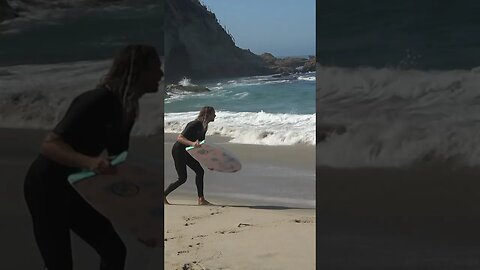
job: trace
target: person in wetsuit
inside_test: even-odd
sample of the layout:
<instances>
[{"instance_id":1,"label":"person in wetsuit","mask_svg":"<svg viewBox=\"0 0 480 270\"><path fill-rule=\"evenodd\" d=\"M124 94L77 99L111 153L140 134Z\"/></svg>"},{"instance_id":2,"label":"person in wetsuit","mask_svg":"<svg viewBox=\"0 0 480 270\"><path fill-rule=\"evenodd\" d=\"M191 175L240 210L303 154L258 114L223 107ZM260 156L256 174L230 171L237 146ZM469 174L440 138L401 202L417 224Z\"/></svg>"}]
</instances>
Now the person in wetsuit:
<instances>
[{"instance_id":1,"label":"person in wetsuit","mask_svg":"<svg viewBox=\"0 0 480 270\"><path fill-rule=\"evenodd\" d=\"M187 153L186 148L187 146L201 147L199 141L204 140L208 127L208 122L213 122L216 116L214 108L209 106L205 106L200 111L197 117L197 119L188 123L183 131L179 134L175 143L172 148L172 154L178 176L178 180L170 184L165 191L164 196L164 203L169 204L166 198L169 194L181 185L185 183L187 179L187 166L193 170L196 174L195 181L197 189L198 201L198 205L209 205L210 203L205 199L203 191L203 185L204 171L200 163Z\"/></svg>"},{"instance_id":2,"label":"person in wetsuit","mask_svg":"<svg viewBox=\"0 0 480 270\"><path fill-rule=\"evenodd\" d=\"M130 132L138 115L140 97L147 93L157 92L159 82L163 76L160 59L154 47L145 45L128 45L117 54L109 71L102 81L95 89L82 93L73 100L63 118L46 137L42 144L40 153L30 166L24 182L24 196L33 221L33 232L46 269L51 270L71 270L73 266L70 233L72 231L94 248L101 258L100 270L124 270L126 256L126 247L108 219L98 212L79 195L68 182L68 176L82 169L92 170L102 174L115 173L115 169L110 166L109 158L128 149Z\"/></svg>"}]
</instances>

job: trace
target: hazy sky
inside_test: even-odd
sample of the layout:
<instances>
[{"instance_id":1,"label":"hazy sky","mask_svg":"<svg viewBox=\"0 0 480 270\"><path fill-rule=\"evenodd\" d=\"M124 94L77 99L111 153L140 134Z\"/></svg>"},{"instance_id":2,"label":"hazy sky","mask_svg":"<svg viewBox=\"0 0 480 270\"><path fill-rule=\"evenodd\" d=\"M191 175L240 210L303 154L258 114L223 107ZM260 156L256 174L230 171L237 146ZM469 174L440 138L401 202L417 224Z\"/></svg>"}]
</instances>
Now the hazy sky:
<instances>
[{"instance_id":1,"label":"hazy sky","mask_svg":"<svg viewBox=\"0 0 480 270\"><path fill-rule=\"evenodd\" d=\"M315 0L199 0L205 5L216 15L221 25L233 35L236 45L241 48L248 49L257 54L269 52L276 56L315 55L315 29L316 25L315 16Z\"/></svg>"}]
</instances>

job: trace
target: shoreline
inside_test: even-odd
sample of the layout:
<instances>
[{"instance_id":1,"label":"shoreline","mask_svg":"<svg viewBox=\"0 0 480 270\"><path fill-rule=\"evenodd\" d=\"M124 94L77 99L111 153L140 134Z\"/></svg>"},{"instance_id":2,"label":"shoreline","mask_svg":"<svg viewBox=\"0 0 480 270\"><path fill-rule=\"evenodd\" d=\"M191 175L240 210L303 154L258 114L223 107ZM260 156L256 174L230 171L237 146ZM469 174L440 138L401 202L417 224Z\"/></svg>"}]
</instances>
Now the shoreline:
<instances>
[{"instance_id":1,"label":"shoreline","mask_svg":"<svg viewBox=\"0 0 480 270\"><path fill-rule=\"evenodd\" d=\"M173 226L179 229L175 234L184 236L177 244L170 246L175 241L165 242L172 252L172 256L183 261L166 260L173 263L177 262L183 265L193 262L187 255L197 254L206 264L218 262L235 270L235 265L247 264L251 261L264 262L274 265L285 258L304 266L302 269L314 269L315 255L315 210L292 206L282 206L281 204L240 200L227 196L224 198L220 196L210 200L222 206L204 207L181 205L167 206L165 213L166 226ZM41 143L49 130L0 128L0 168L4 179L0 191L0 206L3 225L1 250L8 250L11 256L7 256L2 264L5 269L33 269L42 267L42 260L34 239L31 219L23 195L23 181L26 171L39 152ZM150 270L159 269L165 266L161 248L150 249L143 246L131 235L119 226L114 225L127 246L127 261L126 270L146 269ZM144 137L132 137L130 145L131 158L145 160L145 165L161 170L165 164L161 149L165 146L163 134ZM98 269L98 254L72 232L72 244L75 269ZM246 157L250 164L258 161L271 162L277 154L283 151L289 153L288 147L267 147L235 145L240 151L239 156ZM183 240L188 240L189 230L204 225L206 236L199 253L175 253L189 248ZM172 203L196 204L196 196L190 196L194 193L186 193L187 197L181 197L183 192L175 192L171 198ZM235 190L237 182L243 189L246 182L241 179L217 179L219 187L231 187ZM267 254L262 250L249 247L261 238L265 248L271 248L272 252ZM184 215L192 220L200 216L209 216L191 226L184 226ZM215 194L215 182L208 181L206 191ZM253 167L251 171L247 165L243 171L253 175L262 172ZM275 159L282 164L288 164L293 157ZM253 181L254 189L263 188L262 181ZM314 176L314 159L309 157L311 169ZM221 250L225 257L213 260ZM264 176L260 179L267 181L277 180ZM216 233L234 229L235 233ZM256 266L251 264L242 269L252 269ZM247 223L253 225L237 227L240 223ZM309 152L314 158L314 147ZM258 149L268 149L265 154ZM165 148L164 152L168 153L170 149ZM166 161L172 157L165 156ZM272 188L270 183L266 188ZM281 167L277 166L272 172ZM298 255L295 259L292 254ZM193 245L200 242L189 243ZM233 249L232 245L239 247ZM305 241L310 244L305 246Z\"/></svg>"},{"instance_id":2,"label":"shoreline","mask_svg":"<svg viewBox=\"0 0 480 270\"><path fill-rule=\"evenodd\" d=\"M242 170L233 174L205 171L205 196L214 206L197 206L194 173L189 169L187 182L169 195L168 200L173 205L165 205L165 262L164 269L189 269L193 270L210 269L304 269L311 270L316 269L316 236L315 183L315 147L302 145L277 146L229 143L227 137L206 135L206 141L220 144L238 157L242 163ZM165 186L177 179L170 152L177 135L166 133L165 138ZM304 202L296 204L287 200L293 197L299 199L311 198L310 206ZM271 200L265 200L269 196L279 196ZM240 193L246 196L238 198Z\"/></svg>"},{"instance_id":3,"label":"shoreline","mask_svg":"<svg viewBox=\"0 0 480 270\"><path fill-rule=\"evenodd\" d=\"M273 205L285 207L315 208L315 147L305 145L282 145L278 146L229 143L226 137L207 135L206 141L218 144L235 154L242 164L242 169L235 173L221 173L213 171L205 170L204 183L205 196L209 201L211 197L220 200L234 201L242 204ZM166 133L165 138L164 154L165 158L165 187L176 180L177 176L171 154L171 149L177 135ZM196 190L193 171L187 169L188 181L172 193L190 196L195 203L196 197Z\"/></svg>"}]
</instances>

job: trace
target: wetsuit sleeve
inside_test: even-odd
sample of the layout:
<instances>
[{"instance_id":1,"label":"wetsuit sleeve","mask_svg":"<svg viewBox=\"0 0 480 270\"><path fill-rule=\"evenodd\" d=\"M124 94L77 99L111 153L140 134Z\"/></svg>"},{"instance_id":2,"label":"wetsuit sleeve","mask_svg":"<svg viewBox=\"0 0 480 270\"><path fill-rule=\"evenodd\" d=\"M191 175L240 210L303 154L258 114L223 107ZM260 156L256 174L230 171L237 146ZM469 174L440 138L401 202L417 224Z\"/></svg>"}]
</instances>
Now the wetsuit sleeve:
<instances>
[{"instance_id":1,"label":"wetsuit sleeve","mask_svg":"<svg viewBox=\"0 0 480 270\"><path fill-rule=\"evenodd\" d=\"M201 122L199 121L193 121L189 123L188 123L184 130L183 130L181 134L186 138L191 141L195 141L201 138L201 134L203 133L203 126Z\"/></svg>"}]
</instances>

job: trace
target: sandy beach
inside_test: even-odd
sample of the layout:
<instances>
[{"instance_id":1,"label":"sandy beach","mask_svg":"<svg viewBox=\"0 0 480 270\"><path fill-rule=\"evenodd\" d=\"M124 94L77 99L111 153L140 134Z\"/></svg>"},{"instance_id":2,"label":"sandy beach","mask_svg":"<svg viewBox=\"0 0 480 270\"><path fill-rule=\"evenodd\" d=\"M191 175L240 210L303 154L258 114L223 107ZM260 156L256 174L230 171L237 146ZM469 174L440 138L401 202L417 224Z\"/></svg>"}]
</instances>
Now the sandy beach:
<instances>
[{"instance_id":1,"label":"sandy beach","mask_svg":"<svg viewBox=\"0 0 480 270\"><path fill-rule=\"evenodd\" d=\"M255 196L250 199L229 197L229 193L219 189L218 196L212 195L211 191L216 189L207 183L206 190L208 197L216 206L203 207L193 206L195 199L194 189L185 188L171 196L171 202L175 204L165 208L165 254L161 247L153 249L144 246L120 227L116 227L127 246L127 269L184 269L315 269L315 210L307 205L309 200L285 200L283 204L277 202L278 198L272 194L266 200ZM0 236L3 240L0 249L9 256L2 256L2 269L41 269L42 261L33 237L31 221L23 196L23 180L29 165L38 153L41 142L47 131L20 129L0 129L0 164L2 175L0 200L2 229ZM158 154L162 152L163 136L132 137L130 149L131 154L148 161L148 166L156 166L159 170L163 170L163 156ZM94 269L98 267L99 259L94 250L72 233L74 269ZM237 152L247 169L243 172L258 172L248 170L250 162L262 165L266 162L272 162L279 153L289 152L288 147L267 147L268 151L260 151L250 152L251 149L262 149L257 146L236 146L249 151ZM299 156L306 153L300 151L297 156L277 159L278 167L273 166L274 170L289 164L301 171L310 170L309 166L304 163ZM173 179L174 172L172 167L166 167L165 175ZM211 175L208 179L215 183L220 180ZM222 186L236 186L229 181ZM308 177L300 175L300 180ZM259 190L264 192L261 184ZM269 181L268 177L260 178ZM165 165L169 164L167 158ZM301 190L293 192L305 192Z\"/></svg>"},{"instance_id":2,"label":"sandy beach","mask_svg":"<svg viewBox=\"0 0 480 270\"><path fill-rule=\"evenodd\" d=\"M314 210L297 209L271 206L249 206L234 204L218 203L214 206L197 206L187 199L174 199L174 205L165 206L165 269L315 269L315 219Z\"/></svg>"},{"instance_id":3,"label":"sandy beach","mask_svg":"<svg viewBox=\"0 0 480 270\"><path fill-rule=\"evenodd\" d=\"M207 136L206 141L216 143L235 154L242 163L242 169L235 173L221 173L205 170L204 192L207 199L215 198L229 202L233 201L239 203L270 204L278 206L308 208L315 208L315 148L311 145L293 145L271 146L228 143L229 138L218 136L211 136ZM165 186L176 180L177 176L171 154L171 148L178 134L165 134L164 154L165 158ZM196 196L196 188L194 178L195 173L188 168L188 178L186 183L172 193L172 195L189 195L194 200Z\"/></svg>"},{"instance_id":4,"label":"sandy beach","mask_svg":"<svg viewBox=\"0 0 480 270\"><path fill-rule=\"evenodd\" d=\"M287 173L282 177L274 171L282 169L297 172L299 184L305 178L313 181L306 188L314 189L314 176L306 177L305 172L311 171L314 166L314 146L299 145L295 146L270 146L231 144L225 144L228 138L207 135L207 141L218 143L237 155L242 162L242 171L235 174L224 174L207 171L205 175L205 195L215 206L197 206L193 172L189 171L189 178L186 183L168 197L171 205L165 205L165 269L315 269L315 225L314 192L309 200L295 200L284 193L285 189L291 187L290 192L294 195L303 192L300 187L290 186L284 179L293 177ZM176 135L165 134L165 186L176 178L172 157L169 152ZM272 174L280 187L270 184ZM239 193L251 193L253 196L235 196ZM263 167L263 172L257 171L256 166ZM265 192L265 198L256 194ZM252 173L257 175L246 179ZM261 182L266 182L268 186L264 186Z\"/></svg>"}]
</instances>

